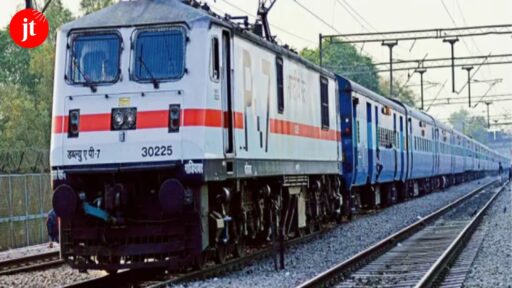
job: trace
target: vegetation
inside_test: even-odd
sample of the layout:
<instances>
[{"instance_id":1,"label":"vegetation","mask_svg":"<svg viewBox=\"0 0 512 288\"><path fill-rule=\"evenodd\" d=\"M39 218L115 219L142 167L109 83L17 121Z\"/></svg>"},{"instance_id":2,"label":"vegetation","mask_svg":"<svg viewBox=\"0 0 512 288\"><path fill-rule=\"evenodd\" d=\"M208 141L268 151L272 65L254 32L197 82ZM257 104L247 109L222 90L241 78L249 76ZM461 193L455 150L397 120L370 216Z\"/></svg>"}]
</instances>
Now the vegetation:
<instances>
[{"instance_id":1,"label":"vegetation","mask_svg":"<svg viewBox=\"0 0 512 288\"><path fill-rule=\"evenodd\" d=\"M32 49L21 49L11 41L7 27L0 32L0 155L3 163L5 159L24 159L19 155L19 151L33 150L38 151L47 151L50 144L51 114L53 86L56 32L58 27L67 22L74 20L71 11L64 7L61 0L53 0L45 14L50 24L50 34L47 40L39 47ZM81 6L84 13L89 13L111 3L113 1L87 0L81 0ZM36 1L36 7L43 7L43 1ZM29 154L39 159L39 154L31 152ZM5 151L15 151L14 157L12 153L6 156ZM0 171L5 171L6 167L0 167Z\"/></svg>"},{"instance_id":2,"label":"vegetation","mask_svg":"<svg viewBox=\"0 0 512 288\"><path fill-rule=\"evenodd\" d=\"M116 1L112 0L81 0L80 4L80 8L82 12L86 15L110 5L111 5Z\"/></svg>"},{"instance_id":3,"label":"vegetation","mask_svg":"<svg viewBox=\"0 0 512 288\"><path fill-rule=\"evenodd\" d=\"M336 40L324 40L322 44L322 66L340 75L345 76L367 88L382 95L389 96L389 80L384 80L378 76L376 67L374 66L373 61L370 57L362 55L355 47L349 44L340 42ZM415 107L415 97L413 92L409 89L403 87L395 78L394 85L397 89L394 94L398 94L398 99L411 106ZM319 64L319 48L310 49L305 47L299 54L315 64Z\"/></svg>"},{"instance_id":4,"label":"vegetation","mask_svg":"<svg viewBox=\"0 0 512 288\"><path fill-rule=\"evenodd\" d=\"M467 110L462 108L457 112L451 114L448 121L453 127L453 128L478 141L485 144L488 142L487 130L486 127L487 123L485 117L481 116L471 116Z\"/></svg>"}]
</instances>

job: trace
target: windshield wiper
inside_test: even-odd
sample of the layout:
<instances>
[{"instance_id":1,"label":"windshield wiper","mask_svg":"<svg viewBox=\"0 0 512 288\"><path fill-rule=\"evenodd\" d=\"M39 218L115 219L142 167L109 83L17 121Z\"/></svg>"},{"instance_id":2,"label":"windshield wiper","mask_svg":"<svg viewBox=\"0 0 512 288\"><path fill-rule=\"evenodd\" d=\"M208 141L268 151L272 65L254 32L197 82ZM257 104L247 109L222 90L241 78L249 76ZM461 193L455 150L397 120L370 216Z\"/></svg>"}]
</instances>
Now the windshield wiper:
<instances>
[{"instance_id":1,"label":"windshield wiper","mask_svg":"<svg viewBox=\"0 0 512 288\"><path fill-rule=\"evenodd\" d=\"M88 77L81 69L79 65L76 57L74 57L73 60L73 64L85 81L87 83L83 85L86 86L90 88L93 93L95 93L97 92L97 88L94 83L92 83Z\"/></svg>"},{"instance_id":2,"label":"windshield wiper","mask_svg":"<svg viewBox=\"0 0 512 288\"><path fill-rule=\"evenodd\" d=\"M159 89L159 83L155 77L153 75L150 70L147 66L142 57L143 56L139 56L138 60L142 65L150 77L152 82L155 89ZM141 50L141 55L142 53L142 48Z\"/></svg>"}]
</instances>

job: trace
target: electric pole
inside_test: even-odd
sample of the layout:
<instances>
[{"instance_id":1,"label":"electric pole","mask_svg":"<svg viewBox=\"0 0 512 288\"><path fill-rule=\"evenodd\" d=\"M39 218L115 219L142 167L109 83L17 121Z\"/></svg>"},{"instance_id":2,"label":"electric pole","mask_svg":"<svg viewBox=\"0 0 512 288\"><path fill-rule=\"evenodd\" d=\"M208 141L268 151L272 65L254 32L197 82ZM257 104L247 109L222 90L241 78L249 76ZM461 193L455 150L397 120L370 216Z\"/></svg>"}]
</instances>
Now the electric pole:
<instances>
[{"instance_id":1,"label":"electric pole","mask_svg":"<svg viewBox=\"0 0 512 288\"><path fill-rule=\"evenodd\" d=\"M421 67L423 68L419 68L415 69L415 72L420 74L421 99L421 109L423 112L424 108L424 86L423 75L427 70L428 69Z\"/></svg>"},{"instance_id":2,"label":"electric pole","mask_svg":"<svg viewBox=\"0 0 512 288\"><path fill-rule=\"evenodd\" d=\"M456 92L455 85L455 63L454 48L454 44L458 42L460 40L457 38L447 38L442 40L445 43L449 43L451 47L451 51L452 71L452 92Z\"/></svg>"},{"instance_id":3,"label":"electric pole","mask_svg":"<svg viewBox=\"0 0 512 288\"><path fill-rule=\"evenodd\" d=\"M486 101L484 102L487 106L487 125L489 130L490 128L490 119L489 106L493 103L490 101Z\"/></svg>"},{"instance_id":4,"label":"electric pole","mask_svg":"<svg viewBox=\"0 0 512 288\"><path fill-rule=\"evenodd\" d=\"M389 49L389 56L390 60L389 64L390 74L390 88L389 95L392 99L393 97L393 66L392 68L393 60L393 55L392 53L393 47L397 45L398 41L383 41L382 44L382 46L387 46Z\"/></svg>"},{"instance_id":5,"label":"electric pole","mask_svg":"<svg viewBox=\"0 0 512 288\"><path fill-rule=\"evenodd\" d=\"M467 71L468 78L467 82L468 90L468 104L471 109L471 82L470 84L471 78L471 73L470 75L471 70L475 67L471 66L463 66L462 69Z\"/></svg>"}]
</instances>

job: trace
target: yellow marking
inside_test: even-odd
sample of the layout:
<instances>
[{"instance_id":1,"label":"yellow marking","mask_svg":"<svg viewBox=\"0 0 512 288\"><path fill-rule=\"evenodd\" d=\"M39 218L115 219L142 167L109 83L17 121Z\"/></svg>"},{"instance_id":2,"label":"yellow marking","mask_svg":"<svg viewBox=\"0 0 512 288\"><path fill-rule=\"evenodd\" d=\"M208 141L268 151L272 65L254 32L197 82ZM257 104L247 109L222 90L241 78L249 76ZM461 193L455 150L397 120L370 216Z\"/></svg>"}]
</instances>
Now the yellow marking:
<instances>
[{"instance_id":1,"label":"yellow marking","mask_svg":"<svg viewBox=\"0 0 512 288\"><path fill-rule=\"evenodd\" d=\"M121 107L125 107L130 106L131 100L130 98L126 97L122 97L120 98L119 99L119 106Z\"/></svg>"}]
</instances>

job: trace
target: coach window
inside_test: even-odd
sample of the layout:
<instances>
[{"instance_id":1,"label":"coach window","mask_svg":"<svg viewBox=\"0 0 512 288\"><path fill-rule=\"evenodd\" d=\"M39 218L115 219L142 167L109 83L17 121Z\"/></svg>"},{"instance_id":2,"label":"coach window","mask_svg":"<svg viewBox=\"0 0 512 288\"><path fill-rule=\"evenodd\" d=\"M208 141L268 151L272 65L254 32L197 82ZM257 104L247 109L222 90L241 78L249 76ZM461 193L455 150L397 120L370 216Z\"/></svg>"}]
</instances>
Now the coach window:
<instances>
[{"instance_id":1,"label":"coach window","mask_svg":"<svg viewBox=\"0 0 512 288\"><path fill-rule=\"evenodd\" d=\"M276 65L277 95L277 99L278 113L283 113L284 109L284 85L283 64L283 60L281 57L277 57L276 60Z\"/></svg>"},{"instance_id":2,"label":"coach window","mask_svg":"<svg viewBox=\"0 0 512 288\"><path fill-rule=\"evenodd\" d=\"M219 41L217 37L213 37L211 43L211 61L210 66L211 64L211 69L210 76L212 80L216 82L219 80L220 74L220 70L219 49Z\"/></svg>"},{"instance_id":3,"label":"coach window","mask_svg":"<svg viewBox=\"0 0 512 288\"><path fill-rule=\"evenodd\" d=\"M322 76L320 78L320 85L321 107L321 119L322 129L328 129L329 127L329 114L328 93L328 79Z\"/></svg>"}]
</instances>

